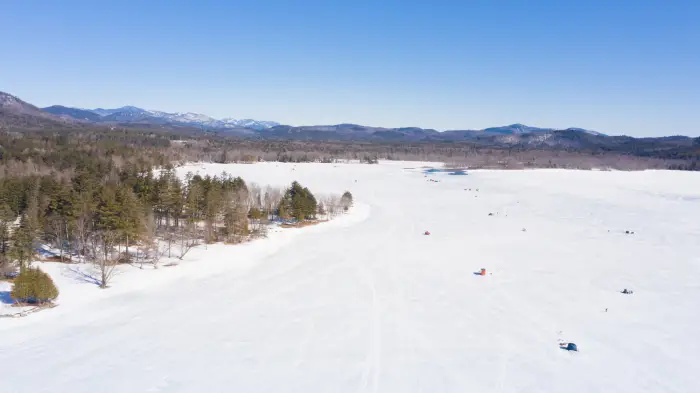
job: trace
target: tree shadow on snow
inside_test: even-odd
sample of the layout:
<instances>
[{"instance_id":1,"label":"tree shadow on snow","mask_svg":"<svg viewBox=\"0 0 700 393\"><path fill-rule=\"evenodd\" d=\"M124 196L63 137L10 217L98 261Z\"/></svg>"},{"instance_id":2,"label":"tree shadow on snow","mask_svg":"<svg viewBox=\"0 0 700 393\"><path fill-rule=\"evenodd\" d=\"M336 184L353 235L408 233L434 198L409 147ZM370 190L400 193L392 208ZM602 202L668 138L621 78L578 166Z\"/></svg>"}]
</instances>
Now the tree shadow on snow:
<instances>
[{"instance_id":1,"label":"tree shadow on snow","mask_svg":"<svg viewBox=\"0 0 700 393\"><path fill-rule=\"evenodd\" d=\"M101 285L101 280L87 273L82 271L77 268L69 267L64 270L64 275L68 277L76 280L80 282L92 284L99 286Z\"/></svg>"},{"instance_id":2,"label":"tree shadow on snow","mask_svg":"<svg viewBox=\"0 0 700 393\"><path fill-rule=\"evenodd\" d=\"M0 303L5 304L13 304L15 303L11 296L11 292L9 291L0 291Z\"/></svg>"}]
</instances>

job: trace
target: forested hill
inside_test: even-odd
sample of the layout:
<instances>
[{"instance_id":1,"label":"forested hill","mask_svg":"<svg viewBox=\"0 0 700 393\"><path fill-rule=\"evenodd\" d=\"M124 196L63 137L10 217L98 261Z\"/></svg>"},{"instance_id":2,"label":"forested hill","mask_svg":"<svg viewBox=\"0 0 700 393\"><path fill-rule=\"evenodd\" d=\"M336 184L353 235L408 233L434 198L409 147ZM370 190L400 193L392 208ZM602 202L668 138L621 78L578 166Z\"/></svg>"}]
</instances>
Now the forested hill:
<instances>
[{"instance_id":1,"label":"forested hill","mask_svg":"<svg viewBox=\"0 0 700 393\"><path fill-rule=\"evenodd\" d=\"M385 128L353 124L294 126L283 125L273 122L228 119L218 120L204 115L192 113L168 113L161 111L149 111L131 106L112 109L97 109L87 110L56 105L41 109L12 95L0 91L0 129L12 130L85 129L147 129L184 135L199 134L217 137L270 141L336 142L371 144L456 144L484 148L537 151L542 150L587 152L594 154L616 153L644 157L654 157L674 160L675 167L694 168L692 162L700 153L700 139L681 136L642 138L606 135L598 132L575 127L563 129L533 127L521 124L514 124L477 130L454 130L439 132L433 129L414 127ZM660 134L670 131L660 129Z\"/></svg>"},{"instance_id":2,"label":"forested hill","mask_svg":"<svg viewBox=\"0 0 700 393\"><path fill-rule=\"evenodd\" d=\"M60 181L70 181L77 172L86 171L101 181L127 168L134 171L186 161L315 161L332 162L338 159L359 159L369 163L379 159L402 160L427 160L474 168L576 168L580 169L603 168L634 170L651 168L695 170L700 168L700 138L677 137L655 138L635 138L605 135L580 129L557 130L532 128L519 124L476 132L466 131L439 132L415 128L383 129L353 125L292 127L269 124L267 128L240 135L190 127L146 124L97 124L48 113L14 96L0 92L0 176L49 175Z\"/></svg>"}]
</instances>

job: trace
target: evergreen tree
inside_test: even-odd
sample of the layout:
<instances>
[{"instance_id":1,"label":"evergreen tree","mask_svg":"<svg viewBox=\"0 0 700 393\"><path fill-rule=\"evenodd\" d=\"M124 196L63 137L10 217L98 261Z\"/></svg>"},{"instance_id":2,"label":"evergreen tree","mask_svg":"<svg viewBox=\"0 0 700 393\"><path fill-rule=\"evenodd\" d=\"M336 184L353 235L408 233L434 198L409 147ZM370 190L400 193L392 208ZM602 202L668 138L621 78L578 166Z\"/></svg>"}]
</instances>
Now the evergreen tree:
<instances>
[{"instance_id":1,"label":"evergreen tree","mask_svg":"<svg viewBox=\"0 0 700 393\"><path fill-rule=\"evenodd\" d=\"M49 275L37 268L30 268L21 272L15 280L11 294L12 298L20 302L39 303L45 303L54 300L59 294L58 290Z\"/></svg>"},{"instance_id":2,"label":"evergreen tree","mask_svg":"<svg viewBox=\"0 0 700 393\"><path fill-rule=\"evenodd\" d=\"M0 258L4 259L9 247L9 230L10 226L14 221L15 217L14 213L11 209L8 204L4 202L0 202Z\"/></svg>"},{"instance_id":3,"label":"evergreen tree","mask_svg":"<svg viewBox=\"0 0 700 393\"><path fill-rule=\"evenodd\" d=\"M40 222L40 184L38 180L33 180L31 184L27 200L27 206L25 212L25 229L31 233L32 239L36 238L41 227Z\"/></svg>"},{"instance_id":4,"label":"evergreen tree","mask_svg":"<svg viewBox=\"0 0 700 393\"><path fill-rule=\"evenodd\" d=\"M61 260L63 260L63 255L66 248L70 248L69 242L70 238L70 224L76 219L73 215L74 211L73 204L73 200L70 187L66 184L56 184L52 192L49 203L46 209L47 233L52 240L54 240L57 247L60 251Z\"/></svg>"},{"instance_id":5,"label":"evergreen tree","mask_svg":"<svg viewBox=\"0 0 700 393\"><path fill-rule=\"evenodd\" d=\"M302 194L303 202L303 208L304 218L315 218L317 210L317 201L316 199L309 189L305 187Z\"/></svg>"},{"instance_id":6,"label":"evergreen tree","mask_svg":"<svg viewBox=\"0 0 700 393\"><path fill-rule=\"evenodd\" d=\"M134 193L128 188L122 187L117 190L116 201L120 209L120 214L116 229L125 243L126 247L126 253L128 259L129 257L129 242L136 241L143 232L144 213L141 205Z\"/></svg>"},{"instance_id":7,"label":"evergreen tree","mask_svg":"<svg viewBox=\"0 0 700 393\"><path fill-rule=\"evenodd\" d=\"M155 180L154 179L152 170L149 168L147 171L140 174L136 177L133 187L133 191L141 202L145 204L153 204L153 192Z\"/></svg>"},{"instance_id":8,"label":"evergreen tree","mask_svg":"<svg viewBox=\"0 0 700 393\"><path fill-rule=\"evenodd\" d=\"M287 206L287 200L283 198L279 205L277 213L278 217L279 217L283 219L287 219L291 217L289 212L289 208Z\"/></svg>"},{"instance_id":9,"label":"evergreen tree","mask_svg":"<svg viewBox=\"0 0 700 393\"><path fill-rule=\"evenodd\" d=\"M259 208L255 207L251 207L249 211L248 217L251 219L258 220L262 219L264 215L262 211Z\"/></svg>"},{"instance_id":10,"label":"evergreen tree","mask_svg":"<svg viewBox=\"0 0 700 393\"><path fill-rule=\"evenodd\" d=\"M201 220L204 214L205 198L203 187L201 183L202 178L198 176L190 177L188 175L186 191L186 195L184 201L184 212L190 232L193 232L195 223Z\"/></svg>"},{"instance_id":11,"label":"evergreen tree","mask_svg":"<svg viewBox=\"0 0 700 393\"><path fill-rule=\"evenodd\" d=\"M341 197L341 205L346 212L352 204L353 202L353 198L352 194L348 191L345 191Z\"/></svg>"},{"instance_id":12,"label":"evergreen tree","mask_svg":"<svg viewBox=\"0 0 700 393\"><path fill-rule=\"evenodd\" d=\"M219 182L217 178L212 179L208 177L204 180L209 183L206 191L204 216L206 231L206 242L214 242L218 240L215 228L215 224L222 212L223 204L223 192L221 188L221 182Z\"/></svg>"},{"instance_id":13,"label":"evergreen tree","mask_svg":"<svg viewBox=\"0 0 700 393\"><path fill-rule=\"evenodd\" d=\"M166 200L166 209L168 213L173 220L176 227L179 227L179 220L181 216L182 212L183 204L183 189L182 182L175 176L170 177L170 183L168 187L168 194Z\"/></svg>"},{"instance_id":14,"label":"evergreen tree","mask_svg":"<svg viewBox=\"0 0 700 393\"><path fill-rule=\"evenodd\" d=\"M306 219L314 218L317 210L317 202L314 196L309 189L301 186L298 182L294 181L290 187L286 192L279 205L279 215L283 217L287 216L292 217L299 221L302 221Z\"/></svg>"},{"instance_id":15,"label":"evergreen tree","mask_svg":"<svg viewBox=\"0 0 700 393\"><path fill-rule=\"evenodd\" d=\"M117 198L117 192L115 184L109 184L101 189L98 203L96 207L96 228L103 231L117 231L121 229L123 225L121 217L121 206Z\"/></svg>"},{"instance_id":16,"label":"evergreen tree","mask_svg":"<svg viewBox=\"0 0 700 393\"><path fill-rule=\"evenodd\" d=\"M164 218L166 227L170 229L171 219L177 224L181 213L182 205L182 182L176 177L172 166L168 166L161 172L159 177L154 186L153 193L154 193L153 202L154 211L157 216L159 225L161 225Z\"/></svg>"},{"instance_id":17,"label":"evergreen tree","mask_svg":"<svg viewBox=\"0 0 700 393\"><path fill-rule=\"evenodd\" d=\"M11 248L9 254L10 259L18 263L22 273L34 257L34 246L35 236L30 226L29 221L26 215L23 215L19 226L14 231L11 238Z\"/></svg>"}]
</instances>

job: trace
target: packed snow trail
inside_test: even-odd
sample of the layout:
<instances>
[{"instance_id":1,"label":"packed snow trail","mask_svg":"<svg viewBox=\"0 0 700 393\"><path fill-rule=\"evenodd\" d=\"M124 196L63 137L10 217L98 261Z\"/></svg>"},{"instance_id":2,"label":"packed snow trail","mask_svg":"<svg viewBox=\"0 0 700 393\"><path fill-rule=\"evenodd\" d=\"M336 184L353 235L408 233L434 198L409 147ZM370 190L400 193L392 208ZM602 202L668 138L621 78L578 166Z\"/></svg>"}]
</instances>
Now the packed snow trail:
<instances>
[{"instance_id":1,"label":"packed snow trail","mask_svg":"<svg viewBox=\"0 0 700 393\"><path fill-rule=\"evenodd\" d=\"M358 205L346 224L327 223L299 231L290 241L254 260L241 260L236 247L201 250L194 274L130 290L126 277L106 291L94 290L99 300L63 300L59 307L19 320L0 320L0 361L3 365L2 392L323 392L700 392L700 377L696 371L700 340L697 336L700 268L700 173L649 172L475 171L466 176L430 175L441 182L429 182L414 163L383 163L379 165L295 164L277 164L192 166L186 169L216 174L223 170L261 184L285 185L296 179L316 193L351 191ZM578 343L578 354L558 349L558 339ZM634 295L620 295L619 289L634 288ZM487 276L473 275L481 268L487 268ZM274 239L260 241L272 246Z\"/></svg>"}]
</instances>

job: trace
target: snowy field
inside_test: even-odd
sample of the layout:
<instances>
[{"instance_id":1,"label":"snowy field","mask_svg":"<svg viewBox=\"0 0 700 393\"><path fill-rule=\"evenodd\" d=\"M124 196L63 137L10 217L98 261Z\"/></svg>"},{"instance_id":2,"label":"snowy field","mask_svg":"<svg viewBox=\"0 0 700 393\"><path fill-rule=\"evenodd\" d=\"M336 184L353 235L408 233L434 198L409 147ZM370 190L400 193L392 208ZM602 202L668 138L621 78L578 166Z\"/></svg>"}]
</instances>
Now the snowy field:
<instances>
[{"instance_id":1,"label":"snowy field","mask_svg":"<svg viewBox=\"0 0 700 393\"><path fill-rule=\"evenodd\" d=\"M177 169L181 176L188 171L215 174L225 171L261 185L286 185L296 179L316 193L352 191L357 204L348 215L311 228L279 230L266 239L239 246L216 245L194 249L180 266L150 271L127 271L115 278L112 288L103 291L57 264L43 264L60 286L59 306L22 319L0 319L0 392L15 392L461 392L700 392L700 207L700 173L664 172L474 171L463 177L441 173L424 176L420 163L342 164L264 164L244 165L199 164ZM558 341L576 342L579 353L560 350ZM488 269L486 277L473 274L481 268ZM619 294L624 287L635 291L633 295Z\"/></svg>"}]
</instances>

